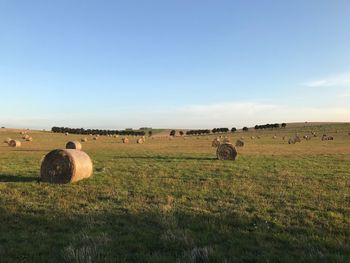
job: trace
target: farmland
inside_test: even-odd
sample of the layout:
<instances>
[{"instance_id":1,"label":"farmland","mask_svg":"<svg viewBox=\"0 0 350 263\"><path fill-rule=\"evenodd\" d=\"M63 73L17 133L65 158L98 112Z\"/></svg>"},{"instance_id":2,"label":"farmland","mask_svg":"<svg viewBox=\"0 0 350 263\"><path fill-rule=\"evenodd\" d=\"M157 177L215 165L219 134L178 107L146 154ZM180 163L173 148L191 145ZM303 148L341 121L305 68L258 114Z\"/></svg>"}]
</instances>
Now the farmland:
<instances>
[{"instance_id":1,"label":"farmland","mask_svg":"<svg viewBox=\"0 0 350 263\"><path fill-rule=\"evenodd\" d=\"M137 137L129 137L131 143L123 144L120 138L102 136L95 142L88 135L88 141L83 143L83 149L93 159L94 175L90 178L73 184L56 185L40 182L39 177L41 159L52 149L63 148L68 140L79 140L84 136L57 134L39 131L27 131L34 141L22 143L21 148L11 148L2 143L0 148L0 262L213 262L282 261L286 262L305 261L318 262L323 261L350 262L350 124L288 124L286 128L230 133L228 135L232 142L244 136L245 146L238 149L237 161L220 161L216 159L216 149L211 147L211 142L218 135L178 137L170 139L160 133L154 134L154 138L146 138L146 144L136 144ZM281 137L296 134L309 134L314 130L318 136L291 146ZM0 129L1 142L7 138L20 138L19 131ZM334 141L320 141L323 133L334 136Z\"/></svg>"}]
</instances>

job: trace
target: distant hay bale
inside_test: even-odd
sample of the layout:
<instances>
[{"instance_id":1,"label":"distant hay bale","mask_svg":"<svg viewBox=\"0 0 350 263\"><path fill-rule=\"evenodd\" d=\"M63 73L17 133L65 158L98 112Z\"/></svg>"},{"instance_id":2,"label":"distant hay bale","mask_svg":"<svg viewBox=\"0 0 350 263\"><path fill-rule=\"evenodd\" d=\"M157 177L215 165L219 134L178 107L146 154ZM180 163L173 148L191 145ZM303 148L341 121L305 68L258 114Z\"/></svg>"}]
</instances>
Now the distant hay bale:
<instances>
[{"instance_id":1,"label":"distant hay bale","mask_svg":"<svg viewBox=\"0 0 350 263\"><path fill-rule=\"evenodd\" d=\"M255 137L253 136L251 136L251 139L255 139Z\"/></svg>"},{"instance_id":2,"label":"distant hay bale","mask_svg":"<svg viewBox=\"0 0 350 263\"><path fill-rule=\"evenodd\" d=\"M294 144L298 142L301 142L300 137L297 135L290 137L288 141L288 144Z\"/></svg>"},{"instance_id":3,"label":"distant hay bale","mask_svg":"<svg viewBox=\"0 0 350 263\"><path fill-rule=\"evenodd\" d=\"M82 148L82 144L80 142L76 141L69 141L68 143L67 141L66 148L67 149L72 149L81 150Z\"/></svg>"},{"instance_id":4,"label":"distant hay bale","mask_svg":"<svg viewBox=\"0 0 350 263\"><path fill-rule=\"evenodd\" d=\"M241 135L240 140L244 140L244 136L242 136Z\"/></svg>"},{"instance_id":5,"label":"distant hay bale","mask_svg":"<svg viewBox=\"0 0 350 263\"><path fill-rule=\"evenodd\" d=\"M21 147L21 142L17 140L13 140L13 139L9 141L8 145L11 147Z\"/></svg>"},{"instance_id":6,"label":"distant hay bale","mask_svg":"<svg viewBox=\"0 0 350 263\"><path fill-rule=\"evenodd\" d=\"M235 144L236 147L243 147L244 145L244 141L243 141L239 139L238 139Z\"/></svg>"},{"instance_id":7,"label":"distant hay bale","mask_svg":"<svg viewBox=\"0 0 350 263\"><path fill-rule=\"evenodd\" d=\"M84 138L83 139L82 137L81 142L87 142L88 140L86 137Z\"/></svg>"},{"instance_id":8,"label":"distant hay bale","mask_svg":"<svg viewBox=\"0 0 350 263\"><path fill-rule=\"evenodd\" d=\"M91 176L93 171L93 167L92 162L90 158L85 152L72 149L57 149L52 151L47 154L42 162L41 167L41 177L42 181L52 183L62 184L75 182Z\"/></svg>"},{"instance_id":9,"label":"distant hay bale","mask_svg":"<svg viewBox=\"0 0 350 263\"><path fill-rule=\"evenodd\" d=\"M215 138L212 142L212 147L213 147L217 148L220 144L220 139L219 138Z\"/></svg>"},{"instance_id":10,"label":"distant hay bale","mask_svg":"<svg viewBox=\"0 0 350 263\"><path fill-rule=\"evenodd\" d=\"M98 139L98 137L93 137L93 140L97 141Z\"/></svg>"},{"instance_id":11,"label":"distant hay bale","mask_svg":"<svg viewBox=\"0 0 350 263\"><path fill-rule=\"evenodd\" d=\"M125 137L123 139L122 137L122 141L124 144L129 143L129 139Z\"/></svg>"},{"instance_id":12,"label":"distant hay bale","mask_svg":"<svg viewBox=\"0 0 350 263\"><path fill-rule=\"evenodd\" d=\"M276 139L277 137L275 134L272 138L272 139Z\"/></svg>"},{"instance_id":13,"label":"distant hay bale","mask_svg":"<svg viewBox=\"0 0 350 263\"><path fill-rule=\"evenodd\" d=\"M25 139L27 140L25 141L29 142L33 141L33 138L31 137L29 137Z\"/></svg>"},{"instance_id":14,"label":"distant hay bale","mask_svg":"<svg viewBox=\"0 0 350 263\"><path fill-rule=\"evenodd\" d=\"M118 135L114 135L114 138L119 138L119 136Z\"/></svg>"},{"instance_id":15,"label":"distant hay bale","mask_svg":"<svg viewBox=\"0 0 350 263\"><path fill-rule=\"evenodd\" d=\"M327 140L334 140L334 137L332 136L328 136L325 134L324 134L321 139L322 141Z\"/></svg>"},{"instance_id":16,"label":"distant hay bale","mask_svg":"<svg viewBox=\"0 0 350 263\"><path fill-rule=\"evenodd\" d=\"M237 155L237 152L235 147L231 144L220 144L217 150L217 158L220 160L235 160Z\"/></svg>"},{"instance_id":17,"label":"distant hay bale","mask_svg":"<svg viewBox=\"0 0 350 263\"><path fill-rule=\"evenodd\" d=\"M30 136L27 134L26 133L23 137L22 135L22 139L27 140Z\"/></svg>"},{"instance_id":18,"label":"distant hay bale","mask_svg":"<svg viewBox=\"0 0 350 263\"><path fill-rule=\"evenodd\" d=\"M144 142L145 141L141 138L137 139L136 143L137 141L137 144L143 144Z\"/></svg>"},{"instance_id":19,"label":"distant hay bale","mask_svg":"<svg viewBox=\"0 0 350 263\"><path fill-rule=\"evenodd\" d=\"M65 136L68 136L70 134L67 132L65 132Z\"/></svg>"},{"instance_id":20,"label":"distant hay bale","mask_svg":"<svg viewBox=\"0 0 350 263\"><path fill-rule=\"evenodd\" d=\"M309 135L305 135L304 134L303 139L307 140L311 140L311 137Z\"/></svg>"}]
</instances>

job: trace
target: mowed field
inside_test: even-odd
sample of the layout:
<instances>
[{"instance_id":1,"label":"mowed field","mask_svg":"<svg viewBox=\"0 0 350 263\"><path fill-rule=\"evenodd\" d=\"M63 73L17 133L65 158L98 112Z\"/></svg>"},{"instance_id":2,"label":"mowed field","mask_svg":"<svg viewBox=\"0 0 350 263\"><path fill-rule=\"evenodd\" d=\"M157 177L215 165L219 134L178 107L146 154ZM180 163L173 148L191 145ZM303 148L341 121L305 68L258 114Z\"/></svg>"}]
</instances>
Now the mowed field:
<instances>
[{"instance_id":1,"label":"mowed field","mask_svg":"<svg viewBox=\"0 0 350 263\"><path fill-rule=\"evenodd\" d=\"M169 139L164 137L147 138L144 145L136 145L136 138L129 137L130 144L122 144L121 139L101 136L97 142L87 135L89 141L83 144L83 148L93 160L95 174L90 178L70 185L55 185L39 182L41 160L51 149L64 148L67 141L79 139L86 136L55 134L49 132L27 131L33 138L33 142L22 142L22 148L11 148L4 144L0 145L0 262L255 262L350 262L350 124L290 124L285 129L241 132L228 135L233 142L244 135L245 146L238 149L237 161L220 161L216 159L216 149L210 146L216 135ZM319 137L293 145L282 140L282 136L290 136L298 132L301 136L316 131ZM0 139L21 137L18 131L0 129ZM334 136L334 141L320 141L323 133ZM249 138L259 135L261 139Z\"/></svg>"}]
</instances>

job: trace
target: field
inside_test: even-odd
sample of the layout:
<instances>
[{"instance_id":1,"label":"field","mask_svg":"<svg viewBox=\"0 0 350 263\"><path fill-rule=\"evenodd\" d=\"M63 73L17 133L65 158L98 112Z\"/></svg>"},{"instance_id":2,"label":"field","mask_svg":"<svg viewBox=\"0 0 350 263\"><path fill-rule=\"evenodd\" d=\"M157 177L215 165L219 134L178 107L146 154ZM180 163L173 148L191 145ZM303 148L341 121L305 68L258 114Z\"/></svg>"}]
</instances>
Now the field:
<instances>
[{"instance_id":1,"label":"field","mask_svg":"<svg viewBox=\"0 0 350 263\"><path fill-rule=\"evenodd\" d=\"M252 262L256 261L267 262L350 262L350 134L350 124L290 124L285 129L241 132L229 135L232 141L243 136L246 145L238 150L239 155L236 161L218 161L211 143L215 135L172 139L157 136L147 139L144 145L135 144L136 138L130 138L130 144L121 144L121 138L101 137L95 142L88 136L89 141L83 144L83 148L92 158L94 165L94 177L69 185L53 185L39 182L40 163L44 155L52 149L63 148L68 140L79 139L84 136L55 134L49 132L29 131L34 142L22 142L22 148L11 148L4 144L0 145L0 262ZM318 137L292 145L281 139L283 135L290 136L296 132L303 135L316 130ZM1 142L8 137L21 138L19 131L0 129ZM334 136L335 141L320 141L323 133ZM259 135L261 139L249 138Z\"/></svg>"}]
</instances>

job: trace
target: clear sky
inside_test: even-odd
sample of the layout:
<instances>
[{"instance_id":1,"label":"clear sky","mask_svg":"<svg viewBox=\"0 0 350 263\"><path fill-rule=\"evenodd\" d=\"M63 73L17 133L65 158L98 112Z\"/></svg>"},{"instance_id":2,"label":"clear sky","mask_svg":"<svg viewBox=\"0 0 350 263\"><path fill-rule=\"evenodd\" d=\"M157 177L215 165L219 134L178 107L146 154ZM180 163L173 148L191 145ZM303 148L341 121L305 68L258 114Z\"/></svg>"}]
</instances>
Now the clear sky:
<instances>
[{"instance_id":1,"label":"clear sky","mask_svg":"<svg viewBox=\"0 0 350 263\"><path fill-rule=\"evenodd\" d=\"M238 127L266 123L300 121L350 121L350 0L296 0L290 1L268 0L142 0L137 1L99 0L0 0L0 126L12 127L49 128L53 126L118 129L143 126L185 128Z\"/></svg>"}]
</instances>

